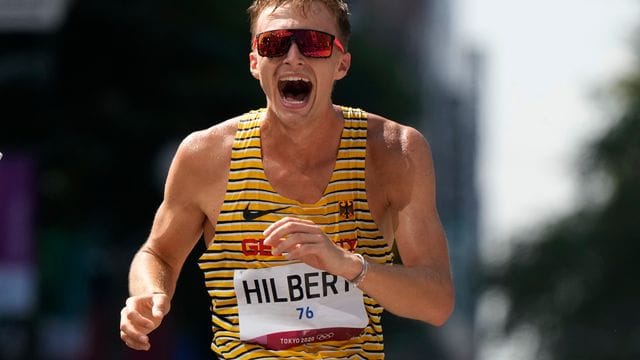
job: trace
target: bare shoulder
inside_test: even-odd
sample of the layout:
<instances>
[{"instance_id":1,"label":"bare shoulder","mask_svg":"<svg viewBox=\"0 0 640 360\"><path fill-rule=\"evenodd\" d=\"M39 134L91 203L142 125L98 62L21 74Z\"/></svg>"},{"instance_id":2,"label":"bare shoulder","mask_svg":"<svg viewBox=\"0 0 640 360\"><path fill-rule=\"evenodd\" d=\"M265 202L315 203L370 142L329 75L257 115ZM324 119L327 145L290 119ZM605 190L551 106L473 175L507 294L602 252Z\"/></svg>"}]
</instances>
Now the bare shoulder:
<instances>
[{"instance_id":1,"label":"bare shoulder","mask_svg":"<svg viewBox=\"0 0 640 360\"><path fill-rule=\"evenodd\" d=\"M422 134L416 129L410 126L400 124L394 121L372 113L368 114L368 146L370 150L371 159L376 167L382 167L386 170L390 170L401 171L403 167L409 166L411 161L419 160L425 156L430 157L430 151L428 143Z\"/></svg>"},{"instance_id":2,"label":"bare shoulder","mask_svg":"<svg viewBox=\"0 0 640 360\"><path fill-rule=\"evenodd\" d=\"M386 206L397 207L403 207L409 201L413 187L420 184L429 186L433 179L433 167L430 147L424 136L416 129L375 114L368 114L367 171L367 187L376 198L383 196L382 200Z\"/></svg>"},{"instance_id":3,"label":"bare shoulder","mask_svg":"<svg viewBox=\"0 0 640 360\"><path fill-rule=\"evenodd\" d=\"M218 193L220 188L226 183L227 171L230 160L231 149L239 118L232 118L206 129L191 133L182 141L175 155L170 168L165 189L165 201L175 200L180 202L203 201Z\"/></svg>"},{"instance_id":4,"label":"bare shoulder","mask_svg":"<svg viewBox=\"0 0 640 360\"><path fill-rule=\"evenodd\" d=\"M217 171L229 161L230 153L238 122L238 118L232 118L203 130L196 131L188 135L181 143L178 149L174 160L174 164L189 170L190 176L195 176L199 175L208 176L209 171Z\"/></svg>"},{"instance_id":5,"label":"bare shoulder","mask_svg":"<svg viewBox=\"0 0 640 360\"><path fill-rule=\"evenodd\" d=\"M185 157L185 160L203 160L202 158L210 157L217 158L221 155L229 150L232 144L238 122L238 118L233 118L203 130L196 131L190 134L182 141L178 150L178 154Z\"/></svg>"}]
</instances>

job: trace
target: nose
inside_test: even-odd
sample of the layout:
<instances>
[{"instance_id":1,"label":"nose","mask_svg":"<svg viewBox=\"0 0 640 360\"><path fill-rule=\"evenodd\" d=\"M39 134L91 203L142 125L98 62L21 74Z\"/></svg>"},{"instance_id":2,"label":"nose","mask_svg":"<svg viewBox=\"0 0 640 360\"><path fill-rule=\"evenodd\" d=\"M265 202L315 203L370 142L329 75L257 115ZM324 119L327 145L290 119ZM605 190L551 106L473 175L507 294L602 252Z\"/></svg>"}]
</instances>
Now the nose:
<instances>
[{"instance_id":1,"label":"nose","mask_svg":"<svg viewBox=\"0 0 640 360\"><path fill-rule=\"evenodd\" d=\"M291 65L299 65L304 63L304 56L300 51L295 41L292 40L291 46L290 47L286 55L285 54L284 62Z\"/></svg>"}]
</instances>

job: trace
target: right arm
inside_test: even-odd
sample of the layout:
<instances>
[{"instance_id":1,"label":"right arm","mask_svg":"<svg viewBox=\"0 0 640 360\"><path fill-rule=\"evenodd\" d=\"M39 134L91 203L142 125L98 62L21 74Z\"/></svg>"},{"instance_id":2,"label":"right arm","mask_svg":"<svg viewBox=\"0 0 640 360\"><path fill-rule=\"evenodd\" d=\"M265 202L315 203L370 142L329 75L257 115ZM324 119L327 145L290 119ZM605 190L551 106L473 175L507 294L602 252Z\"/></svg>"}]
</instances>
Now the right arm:
<instances>
[{"instance_id":1,"label":"right arm","mask_svg":"<svg viewBox=\"0 0 640 360\"><path fill-rule=\"evenodd\" d=\"M148 350L150 346L148 334L159 326L164 316L168 313L178 277L184 261L200 236L201 226L194 226L200 216L181 209L177 209L165 200L158 209L149 238L134 257L130 267L129 280L129 288L130 296L121 312L120 333L121 338L127 346L137 350ZM176 232L180 232L180 236L176 237Z\"/></svg>"},{"instance_id":2,"label":"right arm","mask_svg":"<svg viewBox=\"0 0 640 360\"><path fill-rule=\"evenodd\" d=\"M222 133L215 128L192 134L182 142L172 162L167 178L163 201L157 210L149 237L134 257L131 264L129 276L129 288L130 296L121 312L120 331L121 338L129 347L139 350L148 350L150 346L148 334L159 326L164 316L168 313L178 278L184 262L202 235L204 223L208 220L204 204L211 206L211 200L217 198L221 184L225 183L216 169L224 168L224 158L219 151L225 148Z\"/></svg>"},{"instance_id":3,"label":"right arm","mask_svg":"<svg viewBox=\"0 0 640 360\"><path fill-rule=\"evenodd\" d=\"M149 237L134 257L131 265L129 277L129 291L131 296L160 292L165 294L171 298L174 293L177 279L186 258L202 234L203 222L206 217L194 199L191 189L197 188L194 179L190 179L189 171L185 167L185 151L180 147L170 170L166 185L164 199L157 211Z\"/></svg>"}]
</instances>

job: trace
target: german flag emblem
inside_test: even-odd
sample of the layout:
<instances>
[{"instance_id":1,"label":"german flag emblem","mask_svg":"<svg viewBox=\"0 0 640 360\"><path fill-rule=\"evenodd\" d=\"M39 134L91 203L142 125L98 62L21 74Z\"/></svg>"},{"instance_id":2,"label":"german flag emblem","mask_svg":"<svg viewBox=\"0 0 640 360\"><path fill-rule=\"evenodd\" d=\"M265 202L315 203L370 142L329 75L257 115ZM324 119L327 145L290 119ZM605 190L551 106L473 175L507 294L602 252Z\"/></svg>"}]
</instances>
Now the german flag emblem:
<instances>
[{"instance_id":1,"label":"german flag emblem","mask_svg":"<svg viewBox=\"0 0 640 360\"><path fill-rule=\"evenodd\" d=\"M350 219L354 217L354 207L353 202L354 201L350 200L339 201L339 214L341 219Z\"/></svg>"}]
</instances>

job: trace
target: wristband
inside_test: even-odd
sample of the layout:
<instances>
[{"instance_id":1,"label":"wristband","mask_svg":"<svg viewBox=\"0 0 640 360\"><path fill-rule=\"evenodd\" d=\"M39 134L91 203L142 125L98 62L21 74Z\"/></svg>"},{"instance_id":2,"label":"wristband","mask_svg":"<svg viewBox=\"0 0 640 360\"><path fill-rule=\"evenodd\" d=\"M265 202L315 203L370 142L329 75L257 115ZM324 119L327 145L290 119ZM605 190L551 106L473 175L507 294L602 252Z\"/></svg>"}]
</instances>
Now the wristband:
<instances>
[{"instance_id":1,"label":"wristband","mask_svg":"<svg viewBox=\"0 0 640 360\"><path fill-rule=\"evenodd\" d=\"M353 283L356 287L360 287L359 286L365 278L367 274L369 265L368 263L361 254L357 253L354 255L357 256L361 262L362 266L362 268L359 274L353 279L348 282Z\"/></svg>"}]
</instances>

